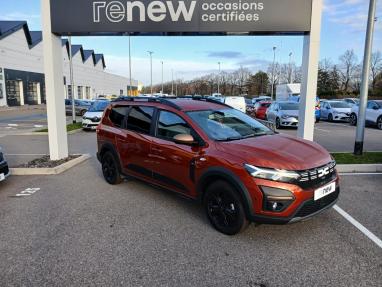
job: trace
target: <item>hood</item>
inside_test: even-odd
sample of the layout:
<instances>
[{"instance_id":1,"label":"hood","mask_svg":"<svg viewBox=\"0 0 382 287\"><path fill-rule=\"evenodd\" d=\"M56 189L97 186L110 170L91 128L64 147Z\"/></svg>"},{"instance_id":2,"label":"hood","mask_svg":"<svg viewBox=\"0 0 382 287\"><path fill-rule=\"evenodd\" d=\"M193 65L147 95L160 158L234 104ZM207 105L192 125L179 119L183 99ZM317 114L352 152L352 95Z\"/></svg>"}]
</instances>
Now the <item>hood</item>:
<instances>
[{"instance_id":1,"label":"hood","mask_svg":"<svg viewBox=\"0 0 382 287\"><path fill-rule=\"evenodd\" d=\"M233 156L240 156L244 162L259 167L292 170L296 171L310 169L324 165L330 162L331 160L330 154L322 147L315 143L283 134L279 134L275 135L263 136L255 138L250 138L237 141L225 142L217 142L217 148L221 151L229 154Z\"/></svg>"},{"instance_id":2,"label":"hood","mask_svg":"<svg viewBox=\"0 0 382 287\"><path fill-rule=\"evenodd\" d=\"M350 107L348 108L333 108L333 112L334 111L338 113L349 113L351 112L351 108Z\"/></svg>"},{"instance_id":3,"label":"hood","mask_svg":"<svg viewBox=\"0 0 382 287\"><path fill-rule=\"evenodd\" d=\"M86 112L84 116L85 117L90 118L99 117L97 118L102 118L103 115L103 111L99 111L101 112Z\"/></svg>"},{"instance_id":4,"label":"hood","mask_svg":"<svg viewBox=\"0 0 382 287\"><path fill-rule=\"evenodd\" d=\"M281 115L287 115L295 117L298 117L299 115L299 110L281 110Z\"/></svg>"}]
</instances>

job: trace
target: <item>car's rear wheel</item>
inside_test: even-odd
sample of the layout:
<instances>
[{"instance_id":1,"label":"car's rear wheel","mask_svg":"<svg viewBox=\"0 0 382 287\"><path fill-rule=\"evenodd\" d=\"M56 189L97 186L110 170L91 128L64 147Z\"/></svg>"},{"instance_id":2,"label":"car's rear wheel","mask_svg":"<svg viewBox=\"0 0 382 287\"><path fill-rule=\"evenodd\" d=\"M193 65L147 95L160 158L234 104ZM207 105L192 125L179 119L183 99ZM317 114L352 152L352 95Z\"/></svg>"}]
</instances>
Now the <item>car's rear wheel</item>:
<instances>
[{"instance_id":1,"label":"car's rear wheel","mask_svg":"<svg viewBox=\"0 0 382 287\"><path fill-rule=\"evenodd\" d=\"M280 120L279 118L276 118L276 123L275 121L276 129L280 129L281 125Z\"/></svg>"},{"instance_id":2,"label":"car's rear wheel","mask_svg":"<svg viewBox=\"0 0 382 287\"><path fill-rule=\"evenodd\" d=\"M328 120L329 122L333 122L333 115L331 114L328 115Z\"/></svg>"},{"instance_id":3,"label":"car's rear wheel","mask_svg":"<svg viewBox=\"0 0 382 287\"><path fill-rule=\"evenodd\" d=\"M224 181L219 180L211 184L207 189L204 198L204 206L208 217L212 225L219 231L227 235L234 235L239 233L245 229L249 224L249 222L246 217L242 201L239 195L231 185Z\"/></svg>"},{"instance_id":4,"label":"car's rear wheel","mask_svg":"<svg viewBox=\"0 0 382 287\"><path fill-rule=\"evenodd\" d=\"M102 156L102 160L101 161L103 174L105 179L108 183L112 185L116 185L122 182L121 173L120 175L119 167L114 155L109 151Z\"/></svg>"},{"instance_id":5,"label":"car's rear wheel","mask_svg":"<svg viewBox=\"0 0 382 287\"><path fill-rule=\"evenodd\" d=\"M355 126L357 125L357 118L356 114L352 113L354 114L351 114L350 119L349 121L350 125Z\"/></svg>"},{"instance_id":6,"label":"car's rear wheel","mask_svg":"<svg viewBox=\"0 0 382 287\"><path fill-rule=\"evenodd\" d=\"M378 129L382 130L382 116L380 116L377 120L377 125Z\"/></svg>"}]
</instances>

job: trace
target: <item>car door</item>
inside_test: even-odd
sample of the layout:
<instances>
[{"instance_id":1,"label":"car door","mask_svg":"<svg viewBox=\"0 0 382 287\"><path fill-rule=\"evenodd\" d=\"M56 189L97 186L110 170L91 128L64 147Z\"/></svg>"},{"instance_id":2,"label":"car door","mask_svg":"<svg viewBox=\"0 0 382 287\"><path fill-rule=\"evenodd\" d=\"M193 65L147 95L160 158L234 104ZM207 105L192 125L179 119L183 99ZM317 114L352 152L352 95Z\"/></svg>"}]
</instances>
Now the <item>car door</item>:
<instances>
[{"instance_id":1,"label":"car door","mask_svg":"<svg viewBox=\"0 0 382 287\"><path fill-rule=\"evenodd\" d=\"M202 149L199 145L192 146L175 143L174 136L181 134L188 134L193 136L196 140L200 138L188 123L178 114L165 110L158 110L156 127L155 132L155 137L152 143L150 154L152 162L153 179L159 184L177 191L184 194L192 196L195 189L194 175L195 175L196 162L201 155Z\"/></svg>"},{"instance_id":2,"label":"car door","mask_svg":"<svg viewBox=\"0 0 382 287\"><path fill-rule=\"evenodd\" d=\"M366 121L370 123L374 123L374 125L377 121L378 116L380 113L378 104L373 101L369 101L371 102L368 102L366 113Z\"/></svg>"},{"instance_id":3,"label":"car door","mask_svg":"<svg viewBox=\"0 0 382 287\"><path fill-rule=\"evenodd\" d=\"M132 105L127 111L123 109L118 110L118 107L111 111L109 118L113 120L113 117L122 117L124 112L128 113L124 121L120 123L121 127L116 135L116 140L122 166L123 170L132 175L148 179L151 179L152 175L151 166L151 162L149 156L152 141L153 137L151 135L152 125L152 121L154 113L154 107ZM119 112L122 115L118 115Z\"/></svg>"},{"instance_id":4,"label":"car door","mask_svg":"<svg viewBox=\"0 0 382 287\"><path fill-rule=\"evenodd\" d=\"M330 108L328 103L326 102L324 102L322 108L322 118L324 119L328 119L328 116Z\"/></svg>"}]
</instances>

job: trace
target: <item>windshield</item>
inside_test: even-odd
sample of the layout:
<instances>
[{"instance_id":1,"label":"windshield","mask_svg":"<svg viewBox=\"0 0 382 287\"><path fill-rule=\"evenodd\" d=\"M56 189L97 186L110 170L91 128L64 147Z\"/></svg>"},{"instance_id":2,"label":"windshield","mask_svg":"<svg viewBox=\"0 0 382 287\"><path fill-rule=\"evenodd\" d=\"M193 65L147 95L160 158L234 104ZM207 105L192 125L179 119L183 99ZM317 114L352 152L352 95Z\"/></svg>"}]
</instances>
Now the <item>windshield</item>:
<instances>
[{"instance_id":1,"label":"windshield","mask_svg":"<svg viewBox=\"0 0 382 287\"><path fill-rule=\"evenodd\" d=\"M382 101L380 100L376 100L378 101L374 101L380 106L378 107L382 108Z\"/></svg>"},{"instance_id":2,"label":"windshield","mask_svg":"<svg viewBox=\"0 0 382 287\"><path fill-rule=\"evenodd\" d=\"M96 101L98 102L94 102L88 110L90 112L103 112L109 104L109 102L107 101Z\"/></svg>"},{"instance_id":3,"label":"windshield","mask_svg":"<svg viewBox=\"0 0 382 287\"><path fill-rule=\"evenodd\" d=\"M187 113L192 119L195 122L199 125L210 138L219 141L223 141L238 140L251 137L273 134L271 130L245 114L234 109L224 109L222 110L192 111Z\"/></svg>"},{"instance_id":4,"label":"windshield","mask_svg":"<svg viewBox=\"0 0 382 287\"><path fill-rule=\"evenodd\" d=\"M350 108L349 104L345 102L330 102L331 107L334 108Z\"/></svg>"},{"instance_id":5,"label":"windshield","mask_svg":"<svg viewBox=\"0 0 382 287\"><path fill-rule=\"evenodd\" d=\"M299 104L297 103L280 103L279 105L281 110L299 110Z\"/></svg>"}]
</instances>

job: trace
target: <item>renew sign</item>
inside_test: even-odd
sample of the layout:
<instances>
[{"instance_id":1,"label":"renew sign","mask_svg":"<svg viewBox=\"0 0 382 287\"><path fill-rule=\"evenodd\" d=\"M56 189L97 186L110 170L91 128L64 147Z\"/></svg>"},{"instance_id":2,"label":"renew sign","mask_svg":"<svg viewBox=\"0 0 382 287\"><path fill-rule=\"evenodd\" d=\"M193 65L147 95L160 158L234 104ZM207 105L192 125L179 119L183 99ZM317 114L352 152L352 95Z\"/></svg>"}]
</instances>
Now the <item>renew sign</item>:
<instances>
[{"instance_id":1,"label":"renew sign","mask_svg":"<svg viewBox=\"0 0 382 287\"><path fill-rule=\"evenodd\" d=\"M300 34L310 33L310 24L312 12L312 0L182 0L97 0L51 0L51 12L52 32L59 35L119 35L129 33L136 35L177 35L181 34L188 35L206 34L211 35L222 35L234 33L267 34L277 33Z\"/></svg>"}]
</instances>

